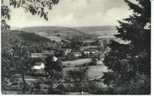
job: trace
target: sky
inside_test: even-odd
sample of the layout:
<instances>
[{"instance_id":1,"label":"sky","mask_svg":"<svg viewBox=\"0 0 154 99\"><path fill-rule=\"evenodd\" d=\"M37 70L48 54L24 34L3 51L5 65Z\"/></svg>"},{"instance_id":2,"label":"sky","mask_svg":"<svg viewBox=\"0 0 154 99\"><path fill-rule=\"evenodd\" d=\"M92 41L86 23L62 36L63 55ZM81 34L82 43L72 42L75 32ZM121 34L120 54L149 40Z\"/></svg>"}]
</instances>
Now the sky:
<instances>
[{"instance_id":1,"label":"sky","mask_svg":"<svg viewBox=\"0 0 154 99\"><path fill-rule=\"evenodd\" d=\"M25 10L21 9L11 9L11 19L8 23L12 26L10 27L21 27L40 26L63 26L68 27L87 26L95 26L114 25L118 25L118 23L117 21L127 17L131 14L131 12L128 7L124 0L60 0L59 4L53 7L54 8L50 11L48 16L49 20L47 21L42 18L41 18L38 16L33 16L30 14L25 12ZM131 0L129 1L133 1L135 0Z\"/></svg>"}]
</instances>

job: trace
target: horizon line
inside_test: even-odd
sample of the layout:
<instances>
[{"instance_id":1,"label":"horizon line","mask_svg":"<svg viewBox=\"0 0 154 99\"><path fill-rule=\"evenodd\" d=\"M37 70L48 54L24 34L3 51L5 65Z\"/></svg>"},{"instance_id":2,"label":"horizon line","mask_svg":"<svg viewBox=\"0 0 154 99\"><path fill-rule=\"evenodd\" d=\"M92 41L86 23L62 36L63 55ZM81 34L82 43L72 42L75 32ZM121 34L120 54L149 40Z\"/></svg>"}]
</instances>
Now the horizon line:
<instances>
[{"instance_id":1,"label":"horizon line","mask_svg":"<svg viewBox=\"0 0 154 99\"><path fill-rule=\"evenodd\" d=\"M85 26L58 26L54 25L48 26L50 25L46 25L38 26L40 25L36 26L31 26L17 27L11 27L11 29L20 29L24 28L37 27L61 27L72 28L85 27L99 27L110 26L115 27L117 25L95 25L87 26L89 25Z\"/></svg>"}]
</instances>

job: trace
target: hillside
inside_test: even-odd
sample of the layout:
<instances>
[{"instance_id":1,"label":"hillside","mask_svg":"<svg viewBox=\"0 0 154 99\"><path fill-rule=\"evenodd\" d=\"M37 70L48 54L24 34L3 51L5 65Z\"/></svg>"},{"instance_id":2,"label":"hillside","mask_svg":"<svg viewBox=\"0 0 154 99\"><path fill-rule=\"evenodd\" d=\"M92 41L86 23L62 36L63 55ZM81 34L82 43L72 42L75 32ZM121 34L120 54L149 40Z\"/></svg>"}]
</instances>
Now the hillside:
<instances>
[{"instance_id":1,"label":"hillside","mask_svg":"<svg viewBox=\"0 0 154 99\"><path fill-rule=\"evenodd\" d=\"M28 32L32 32L40 35L43 36L52 40L59 40L57 41L64 39L68 39L78 36L85 37L89 37L89 35L88 35L83 32L77 30L73 28L63 27L48 27L42 26L44 27L34 27L22 28L22 30Z\"/></svg>"},{"instance_id":2,"label":"hillside","mask_svg":"<svg viewBox=\"0 0 154 99\"><path fill-rule=\"evenodd\" d=\"M63 39L67 39L72 38L78 36L82 37L83 39L90 38L95 38L99 36L108 36L112 35L116 33L116 28L113 26L99 26L83 27L58 27L43 26L41 27L32 27L22 28L23 31L29 32L33 32L42 36L50 39L51 40L55 40L59 41Z\"/></svg>"},{"instance_id":3,"label":"hillside","mask_svg":"<svg viewBox=\"0 0 154 99\"><path fill-rule=\"evenodd\" d=\"M2 40L2 48L6 47L11 46L11 40L15 40L13 41L17 40L21 40L29 44L33 45L37 45L43 43L51 42L49 39L45 38L33 33L30 33L22 31L12 30L14 31L8 31L7 33L3 33L1 34L2 38L1 36Z\"/></svg>"}]
</instances>

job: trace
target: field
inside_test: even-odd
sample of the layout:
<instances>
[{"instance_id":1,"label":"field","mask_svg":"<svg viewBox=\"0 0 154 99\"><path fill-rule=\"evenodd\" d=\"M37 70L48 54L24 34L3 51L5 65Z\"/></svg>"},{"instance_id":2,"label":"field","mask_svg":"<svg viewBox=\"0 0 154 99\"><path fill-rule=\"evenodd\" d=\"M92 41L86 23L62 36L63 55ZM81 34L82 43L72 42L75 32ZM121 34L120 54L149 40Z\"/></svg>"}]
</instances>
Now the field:
<instances>
[{"instance_id":1,"label":"field","mask_svg":"<svg viewBox=\"0 0 154 99\"><path fill-rule=\"evenodd\" d=\"M98 79L102 77L103 76L103 72L107 72L108 71L107 67L103 64L99 65L91 65L86 67L88 67L87 74L87 75L90 81L91 80ZM67 61L63 62L63 65L67 67L64 67L64 72L66 73L68 71L72 70L79 69L82 64L83 66L83 64L91 62L91 59L89 58L85 58L87 59L79 59L71 61Z\"/></svg>"}]
</instances>

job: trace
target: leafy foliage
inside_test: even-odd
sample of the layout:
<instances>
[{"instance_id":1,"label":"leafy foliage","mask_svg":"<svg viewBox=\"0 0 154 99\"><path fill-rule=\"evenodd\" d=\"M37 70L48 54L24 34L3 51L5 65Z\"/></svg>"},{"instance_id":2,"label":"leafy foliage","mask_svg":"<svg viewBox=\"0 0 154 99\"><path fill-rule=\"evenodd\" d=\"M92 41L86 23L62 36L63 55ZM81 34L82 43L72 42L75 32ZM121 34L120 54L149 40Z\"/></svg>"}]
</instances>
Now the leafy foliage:
<instances>
[{"instance_id":1,"label":"leafy foliage","mask_svg":"<svg viewBox=\"0 0 154 99\"><path fill-rule=\"evenodd\" d=\"M10 14L9 16L10 11L9 7L5 5L2 5L1 8L1 16L5 18L6 19L10 19Z\"/></svg>"},{"instance_id":2,"label":"leafy foliage","mask_svg":"<svg viewBox=\"0 0 154 99\"><path fill-rule=\"evenodd\" d=\"M21 83L22 86L14 89L19 89L19 88L23 91L22 93L28 92L27 90L31 89L33 86L27 84L24 79L25 79L25 75L28 75L31 71L31 67L34 61L30 58L30 54L36 52L41 52L48 49L49 47L50 49L53 43L50 40L35 34L21 31L7 31L6 33L2 32L2 91L4 91L8 89L11 89L14 82ZM57 72L54 72L55 78L57 79L61 79L62 73L61 71ZM19 78L17 77L13 76L18 74L20 74L20 77L18 77L23 79L19 81L10 81L11 78L15 79ZM63 66L61 64L61 62L59 62L52 65L56 66L56 70L59 69L59 66ZM34 91L33 93L35 93ZM61 68L62 70L62 67ZM50 83L51 85L51 82Z\"/></svg>"},{"instance_id":3,"label":"leafy foliage","mask_svg":"<svg viewBox=\"0 0 154 99\"><path fill-rule=\"evenodd\" d=\"M119 21L120 26L116 28L118 29L119 34L115 35L117 38L121 38L122 40L126 40L131 42L127 44L120 44L119 42L113 41L112 41L110 45L109 45L111 49L109 53L107 53L105 58L104 61L105 65L112 71L108 73L105 73L103 77L104 79L104 83L111 87L113 91L110 93L119 94L149 94L150 92L150 46L151 18L151 11L150 0L136 0L137 4L131 2L127 0L125 0L125 1L133 12L134 12L129 18L125 18L123 21Z\"/></svg>"},{"instance_id":4,"label":"leafy foliage","mask_svg":"<svg viewBox=\"0 0 154 99\"><path fill-rule=\"evenodd\" d=\"M13 46L9 48L3 48L2 53L2 81L3 85L7 77L9 79L12 75L17 74L21 74L23 86L22 89L23 93L25 92L26 84L24 77L24 76L30 69L30 59L29 57L30 55L28 47L25 42L16 40L11 42L13 43ZM3 86L4 88L6 87L4 86Z\"/></svg>"},{"instance_id":5,"label":"leafy foliage","mask_svg":"<svg viewBox=\"0 0 154 99\"><path fill-rule=\"evenodd\" d=\"M73 37L69 40L71 41L69 45L71 46L69 47L75 50L79 50L80 48L83 44L82 40L83 42L83 40L81 36L75 36L77 37Z\"/></svg>"},{"instance_id":6,"label":"leafy foliage","mask_svg":"<svg viewBox=\"0 0 154 99\"><path fill-rule=\"evenodd\" d=\"M29 12L33 15L37 15L44 18L46 20L48 20L47 14L48 16L48 11L51 10L54 5L58 4L59 0L9 0L9 5L5 5L4 2L6 1L2 1L3 6L2 4L1 9L2 7L1 13L2 17L9 19L10 19L10 13L9 15L10 9L9 11L9 6L13 6L15 8L23 8L28 12Z\"/></svg>"},{"instance_id":7,"label":"leafy foliage","mask_svg":"<svg viewBox=\"0 0 154 99\"><path fill-rule=\"evenodd\" d=\"M54 5L58 4L59 0L2 0L1 9L1 18L2 24L1 28L4 33L5 31L9 30L10 26L6 23L6 20L10 20L11 19L11 15L10 14L11 10L10 7L18 8L22 8L26 10L28 12L33 15L39 16L45 19L46 20L48 20L48 14L49 10L51 10ZM5 3L7 2L10 4Z\"/></svg>"}]
</instances>

